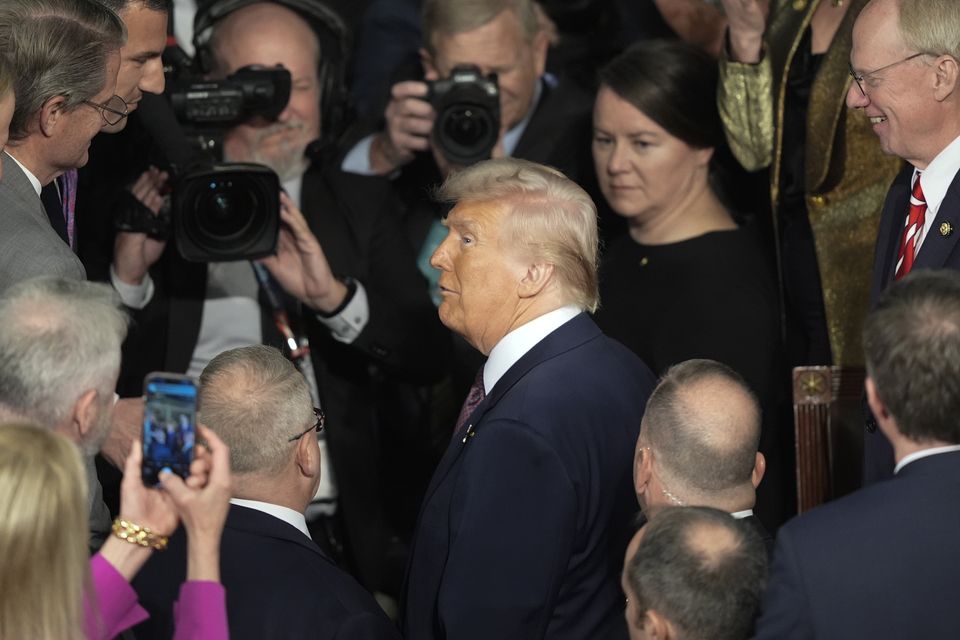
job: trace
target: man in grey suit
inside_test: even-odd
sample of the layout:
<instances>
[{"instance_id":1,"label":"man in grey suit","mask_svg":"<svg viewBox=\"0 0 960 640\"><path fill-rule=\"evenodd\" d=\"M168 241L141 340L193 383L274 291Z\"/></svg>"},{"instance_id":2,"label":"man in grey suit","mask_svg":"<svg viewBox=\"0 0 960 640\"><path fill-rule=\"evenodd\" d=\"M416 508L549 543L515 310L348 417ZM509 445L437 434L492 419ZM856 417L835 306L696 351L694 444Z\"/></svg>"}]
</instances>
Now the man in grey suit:
<instances>
[{"instance_id":1,"label":"man in grey suit","mask_svg":"<svg viewBox=\"0 0 960 640\"><path fill-rule=\"evenodd\" d=\"M0 12L0 51L6 52L14 71L16 100L6 152L2 154L3 179L0 183L0 292L23 279L43 275L83 279L86 271L68 244L72 241L72 204L75 193L75 175L69 172L87 163L89 143L102 127L126 116L126 104L114 95L119 61L119 50L125 39L124 25L114 13L92 0L4 0ZM41 200L41 189L65 173L69 176L51 195L61 202L66 241L55 230Z\"/></svg>"}]
</instances>

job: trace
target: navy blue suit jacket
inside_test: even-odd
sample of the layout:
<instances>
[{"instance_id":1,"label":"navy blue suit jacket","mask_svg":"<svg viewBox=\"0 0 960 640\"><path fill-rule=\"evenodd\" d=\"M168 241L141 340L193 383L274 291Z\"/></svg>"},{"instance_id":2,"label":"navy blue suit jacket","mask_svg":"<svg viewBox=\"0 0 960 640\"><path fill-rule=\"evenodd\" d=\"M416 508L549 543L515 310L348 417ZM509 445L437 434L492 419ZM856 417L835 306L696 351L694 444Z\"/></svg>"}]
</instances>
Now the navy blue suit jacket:
<instances>
[{"instance_id":1,"label":"navy blue suit jacket","mask_svg":"<svg viewBox=\"0 0 960 640\"><path fill-rule=\"evenodd\" d=\"M406 638L421 640L435 638L499 640L627 638L619 576L636 502L632 487L632 460L643 410L654 381L652 373L631 351L604 335L586 314L580 314L547 336L509 369L475 410L462 433L454 437L427 490L411 555L407 580L404 629Z\"/></svg>"},{"instance_id":2,"label":"navy blue suit jacket","mask_svg":"<svg viewBox=\"0 0 960 640\"><path fill-rule=\"evenodd\" d=\"M960 451L922 458L905 466L894 478L876 484L796 518L780 529L767 590L757 628L757 638L795 639L808 638L856 638L885 639L960 638L960 459Z\"/></svg>"},{"instance_id":3,"label":"navy blue suit jacket","mask_svg":"<svg viewBox=\"0 0 960 640\"><path fill-rule=\"evenodd\" d=\"M399 633L374 600L355 580L336 566L313 541L291 525L271 515L241 506L231 505L221 543L221 580L226 590L230 637L236 640L265 638L351 640L400 640ZM152 556L133 582L142 606L150 613L150 619L135 628L136 637L143 640L172 637L172 607L185 576L186 541L182 527L171 539L167 551Z\"/></svg>"},{"instance_id":4,"label":"navy blue suit jacket","mask_svg":"<svg viewBox=\"0 0 960 640\"><path fill-rule=\"evenodd\" d=\"M909 207L913 167L908 165L896 178L887 195L881 217L875 254L872 287L870 299L871 308L875 306L881 294L893 281L900 243ZM960 172L951 184L939 209L938 213L917 254L913 269L960 269ZM892 447L886 437L876 428L874 423L865 435L864 450L864 483L868 484L891 477L894 466Z\"/></svg>"}]
</instances>

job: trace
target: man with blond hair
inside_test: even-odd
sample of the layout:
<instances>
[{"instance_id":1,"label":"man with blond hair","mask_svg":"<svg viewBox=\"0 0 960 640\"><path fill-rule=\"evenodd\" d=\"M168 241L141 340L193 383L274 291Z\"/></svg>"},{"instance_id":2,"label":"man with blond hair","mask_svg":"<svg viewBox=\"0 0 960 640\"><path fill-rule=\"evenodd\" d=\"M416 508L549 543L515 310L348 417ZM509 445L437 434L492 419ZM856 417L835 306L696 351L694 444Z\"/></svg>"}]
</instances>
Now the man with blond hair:
<instances>
[{"instance_id":1,"label":"man with blond hair","mask_svg":"<svg viewBox=\"0 0 960 640\"><path fill-rule=\"evenodd\" d=\"M598 306L596 209L586 192L556 170L522 160L502 159L483 162L450 176L439 191L440 199L455 204L445 221L447 236L432 256L431 264L440 271L440 320L487 357L452 430L452 440L432 480L421 511L408 572L404 629L409 638L626 638L617 570L629 535L629 522L636 503L630 489L631 454L654 376L631 351L603 335L587 314Z\"/></svg>"}]
</instances>

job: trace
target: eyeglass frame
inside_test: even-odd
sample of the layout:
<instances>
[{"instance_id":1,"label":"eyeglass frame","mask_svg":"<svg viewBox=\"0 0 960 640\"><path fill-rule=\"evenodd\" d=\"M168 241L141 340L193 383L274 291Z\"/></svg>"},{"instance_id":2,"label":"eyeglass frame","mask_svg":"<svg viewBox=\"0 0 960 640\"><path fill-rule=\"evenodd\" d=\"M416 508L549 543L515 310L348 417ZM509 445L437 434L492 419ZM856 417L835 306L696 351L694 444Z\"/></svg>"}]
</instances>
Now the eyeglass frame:
<instances>
[{"instance_id":1,"label":"eyeglass frame","mask_svg":"<svg viewBox=\"0 0 960 640\"><path fill-rule=\"evenodd\" d=\"M907 57L876 69L859 74L853 69L852 64L848 62L848 70L849 74L853 79L863 97L867 97L867 92L864 88L863 83L867 76L871 76L922 56L929 55L934 55L926 52L918 52Z\"/></svg>"},{"instance_id":2,"label":"eyeglass frame","mask_svg":"<svg viewBox=\"0 0 960 640\"><path fill-rule=\"evenodd\" d=\"M295 436L288 438L288 442L293 442L298 440L308 433L315 430L318 434L323 430L325 421L325 415L322 409L313 406L313 412L317 421L306 430Z\"/></svg>"},{"instance_id":3,"label":"eyeglass frame","mask_svg":"<svg viewBox=\"0 0 960 640\"><path fill-rule=\"evenodd\" d=\"M90 100L82 100L82 103L98 109L103 120L108 126L116 125L129 116L129 107L124 99L118 95L113 95L107 102L116 99L124 104L124 110L120 111L111 107L104 103L100 103ZM106 112L112 113L119 116L113 123L107 119Z\"/></svg>"}]
</instances>

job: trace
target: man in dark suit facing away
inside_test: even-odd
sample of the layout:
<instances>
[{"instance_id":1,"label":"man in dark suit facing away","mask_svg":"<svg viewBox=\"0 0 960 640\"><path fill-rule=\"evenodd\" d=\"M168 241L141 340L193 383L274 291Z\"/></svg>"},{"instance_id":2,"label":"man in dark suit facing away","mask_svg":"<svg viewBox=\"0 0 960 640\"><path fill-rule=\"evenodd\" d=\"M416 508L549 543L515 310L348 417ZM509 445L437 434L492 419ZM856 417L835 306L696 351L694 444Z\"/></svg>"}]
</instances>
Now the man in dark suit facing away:
<instances>
[{"instance_id":1,"label":"man in dark suit facing away","mask_svg":"<svg viewBox=\"0 0 960 640\"><path fill-rule=\"evenodd\" d=\"M960 580L957 575L960 564L960 405L960 274L952 270L919 270L889 287L867 319L864 331L867 399L881 429L893 446L896 464L893 477L800 516L783 527L779 533L757 637L783 640L797 638L960 638Z\"/></svg>"},{"instance_id":2,"label":"man in dark suit facing away","mask_svg":"<svg viewBox=\"0 0 960 640\"><path fill-rule=\"evenodd\" d=\"M269 346L258 345L226 351L213 359L202 373L199 399L202 421L230 446L234 496L221 542L221 572L226 595L231 638L346 638L362 640L399 640L398 633L370 594L332 562L309 537L304 513L319 485L321 471L317 434L322 428L322 413L312 409L311 396L305 379L279 351ZM172 610L179 584L185 577L186 540L182 528L172 537L168 552L145 566L134 585L151 617L137 631L137 638L168 638L172 631Z\"/></svg>"},{"instance_id":3,"label":"man in dark suit facing away","mask_svg":"<svg viewBox=\"0 0 960 640\"><path fill-rule=\"evenodd\" d=\"M630 487L631 455L654 376L632 352L602 334L586 313L598 304L596 268L597 246L596 209L586 192L556 170L523 160L501 159L482 162L449 177L439 192L442 200L456 203L446 220L447 234L430 261L440 272L440 320L488 357L462 409L449 446L434 475L422 506L407 577L404 630L409 639L626 638L618 573L636 503Z\"/></svg>"},{"instance_id":4,"label":"man in dark suit facing away","mask_svg":"<svg viewBox=\"0 0 960 640\"><path fill-rule=\"evenodd\" d=\"M854 79L847 93L847 106L861 109L871 122L884 151L900 157L910 163L891 185L882 211L875 253L871 299L872 306L885 288L915 268L960 268L960 179L956 179L960 164L960 51L955 34L960 32L960 4L952 0L872 0L861 12L854 26L850 63ZM864 445L864 480L868 483L891 477L893 469L892 448L870 419Z\"/></svg>"},{"instance_id":5,"label":"man in dark suit facing away","mask_svg":"<svg viewBox=\"0 0 960 640\"><path fill-rule=\"evenodd\" d=\"M728 512L754 529L772 552L773 538L753 512L757 489L764 475L766 464L763 454L758 451L761 429L761 412L758 400L741 376L727 366L712 360L694 359L669 367L648 401L635 451L634 484L640 506L648 518L654 517L657 511L668 506L708 506Z\"/></svg>"}]
</instances>

